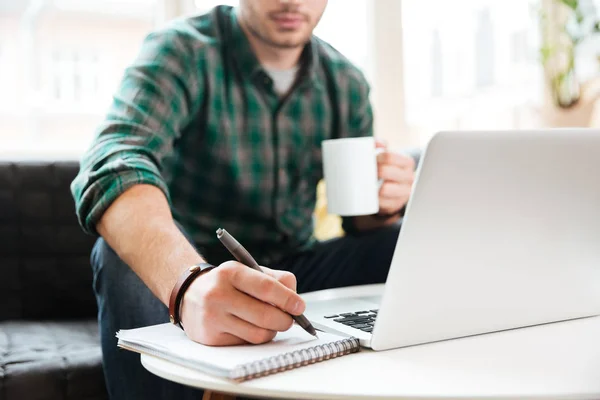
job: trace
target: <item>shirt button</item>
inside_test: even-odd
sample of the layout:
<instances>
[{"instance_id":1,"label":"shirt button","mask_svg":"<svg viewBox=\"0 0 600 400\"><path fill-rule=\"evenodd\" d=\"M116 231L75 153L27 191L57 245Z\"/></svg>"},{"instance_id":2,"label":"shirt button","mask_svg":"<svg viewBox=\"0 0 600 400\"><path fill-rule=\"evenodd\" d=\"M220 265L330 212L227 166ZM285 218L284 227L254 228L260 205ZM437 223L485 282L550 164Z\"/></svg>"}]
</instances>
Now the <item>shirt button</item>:
<instances>
[{"instance_id":1,"label":"shirt button","mask_svg":"<svg viewBox=\"0 0 600 400\"><path fill-rule=\"evenodd\" d=\"M264 78L264 83L268 85L270 83L270 79L267 77Z\"/></svg>"}]
</instances>

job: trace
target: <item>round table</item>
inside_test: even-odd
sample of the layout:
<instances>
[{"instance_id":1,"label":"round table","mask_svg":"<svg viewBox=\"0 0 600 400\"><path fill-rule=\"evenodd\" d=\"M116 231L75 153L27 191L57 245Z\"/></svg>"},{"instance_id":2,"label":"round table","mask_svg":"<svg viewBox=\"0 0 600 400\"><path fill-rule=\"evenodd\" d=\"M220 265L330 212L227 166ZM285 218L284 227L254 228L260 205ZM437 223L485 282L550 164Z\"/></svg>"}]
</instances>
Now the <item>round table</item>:
<instances>
[{"instance_id":1,"label":"round table","mask_svg":"<svg viewBox=\"0 0 600 400\"><path fill-rule=\"evenodd\" d=\"M166 379L210 391L239 395L273 398L306 399L504 399L600 399L600 316L439 342L379 352L364 349L358 353L242 383L237 383L207 375L148 355L141 355L141 362L147 370ZM323 298L343 297L356 292L357 288L344 288L302 295L308 302ZM372 285L358 289L366 294L378 285Z\"/></svg>"}]
</instances>

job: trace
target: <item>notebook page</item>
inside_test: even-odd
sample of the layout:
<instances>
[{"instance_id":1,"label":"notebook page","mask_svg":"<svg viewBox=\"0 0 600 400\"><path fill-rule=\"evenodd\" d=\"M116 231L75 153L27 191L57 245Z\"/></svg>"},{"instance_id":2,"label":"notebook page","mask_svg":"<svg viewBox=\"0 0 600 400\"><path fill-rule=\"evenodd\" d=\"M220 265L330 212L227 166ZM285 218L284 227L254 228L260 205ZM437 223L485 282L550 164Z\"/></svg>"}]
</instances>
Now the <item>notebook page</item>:
<instances>
[{"instance_id":1,"label":"notebook page","mask_svg":"<svg viewBox=\"0 0 600 400\"><path fill-rule=\"evenodd\" d=\"M118 335L120 339L142 344L149 346L163 352L171 353L180 357L230 370L235 366L294 351L341 340L346 337L318 331L318 339L306 332L299 326L295 324L287 332L279 332L273 340L265 344L255 345L249 344L234 346L206 346L190 340L181 329L169 323L163 324L128 330L121 330Z\"/></svg>"}]
</instances>

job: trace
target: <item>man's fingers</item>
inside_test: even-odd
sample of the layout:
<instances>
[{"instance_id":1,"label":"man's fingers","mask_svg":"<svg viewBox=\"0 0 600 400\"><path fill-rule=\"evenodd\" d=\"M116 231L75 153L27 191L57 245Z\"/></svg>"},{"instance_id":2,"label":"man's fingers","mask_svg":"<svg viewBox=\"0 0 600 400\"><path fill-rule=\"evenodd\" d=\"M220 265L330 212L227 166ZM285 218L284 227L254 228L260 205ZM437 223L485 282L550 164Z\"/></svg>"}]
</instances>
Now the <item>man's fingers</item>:
<instances>
[{"instance_id":1,"label":"man's fingers","mask_svg":"<svg viewBox=\"0 0 600 400\"><path fill-rule=\"evenodd\" d=\"M229 313L225 319L224 324L226 333L228 333L250 343L257 344L265 343L273 339L276 335L276 331L260 328Z\"/></svg>"},{"instance_id":2,"label":"man's fingers","mask_svg":"<svg viewBox=\"0 0 600 400\"><path fill-rule=\"evenodd\" d=\"M378 163L381 165L394 165L404 169L414 170L415 166L415 162L413 158L405 155L390 151L386 151L378 155Z\"/></svg>"},{"instance_id":3,"label":"man's fingers","mask_svg":"<svg viewBox=\"0 0 600 400\"><path fill-rule=\"evenodd\" d=\"M379 165L378 170L378 177L386 181L401 183L412 184L414 180L414 173L410 170L403 169L395 165L388 164L384 165Z\"/></svg>"},{"instance_id":4,"label":"man's fingers","mask_svg":"<svg viewBox=\"0 0 600 400\"><path fill-rule=\"evenodd\" d=\"M382 186L379 194L382 199L394 199L408 197L411 189L409 185L392 182L385 182Z\"/></svg>"},{"instance_id":5,"label":"man's fingers","mask_svg":"<svg viewBox=\"0 0 600 400\"><path fill-rule=\"evenodd\" d=\"M294 315L299 315L303 313L305 308L304 300L294 291L284 285L268 274L259 272L250 268L240 265L240 268L231 269L230 282L237 289L264 302L275 305L278 308Z\"/></svg>"},{"instance_id":6,"label":"man's fingers","mask_svg":"<svg viewBox=\"0 0 600 400\"><path fill-rule=\"evenodd\" d=\"M287 287L295 291L296 291L297 287L297 281L295 275L287 271L276 270L261 266L263 272L271 276Z\"/></svg>"},{"instance_id":7,"label":"man's fingers","mask_svg":"<svg viewBox=\"0 0 600 400\"><path fill-rule=\"evenodd\" d=\"M233 290L227 309L228 312L258 327L274 331L286 331L293 325L293 320L291 316L278 308L248 295L238 290Z\"/></svg>"}]
</instances>

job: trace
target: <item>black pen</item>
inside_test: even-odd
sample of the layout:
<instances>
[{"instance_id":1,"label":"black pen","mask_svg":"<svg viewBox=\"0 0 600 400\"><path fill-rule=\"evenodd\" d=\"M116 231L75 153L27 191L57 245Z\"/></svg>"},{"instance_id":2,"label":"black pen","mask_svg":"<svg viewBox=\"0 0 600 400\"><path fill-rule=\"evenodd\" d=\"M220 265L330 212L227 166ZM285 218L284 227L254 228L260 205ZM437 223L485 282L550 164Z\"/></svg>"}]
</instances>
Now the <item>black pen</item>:
<instances>
[{"instance_id":1,"label":"black pen","mask_svg":"<svg viewBox=\"0 0 600 400\"><path fill-rule=\"evenodd\" d=\"M246 249L230 234L226 230L219 228L216 233L218 238L233 256L241 263L260 272L263 272L258 264ZM315 329L309 321L304 315L297 316L291 315L294 320L306 331L317 338L317 334Z\"/></svg>"}]
</instances>

